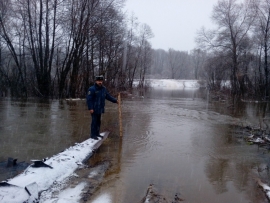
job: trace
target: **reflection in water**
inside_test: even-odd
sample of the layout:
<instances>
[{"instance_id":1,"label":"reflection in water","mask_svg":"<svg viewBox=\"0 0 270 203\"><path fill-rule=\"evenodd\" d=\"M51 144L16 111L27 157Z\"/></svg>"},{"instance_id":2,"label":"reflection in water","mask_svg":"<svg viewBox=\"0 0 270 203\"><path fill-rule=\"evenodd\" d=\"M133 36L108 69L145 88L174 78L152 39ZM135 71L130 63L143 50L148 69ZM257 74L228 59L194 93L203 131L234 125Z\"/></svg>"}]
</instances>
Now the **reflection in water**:
<instances>
[{"instance_id":1,"label":"reflection in water","mask_svg":"<svg viewBox=\"0 0 270 203\"><path fill-rule=\"evenodd\" d=\"M0 130L1 137L0 138L1 147L2 151L0 159L4 159L8 156L11 157L15 157L21 160L29 161L31 159L41 159L59 152L63 150L67 147L77 142L85 140L88 136L88 128L89 119L85 116L84 111L85 107L81 105L76 106L60 101L51 101L41 102L31 101L24 102L8 100L2 100L0 104L1 119ZM84 118L85 122L81 122Z\"/></svg>"},{"instance_id":2,"label":"reflection in water","mask_svg":"<svg viewBox=\"0 0 270 203\"><path fill-rule=\"evenodd\" d=\"M269 120L269 104L243 103L236 104L235 108L231 108L229 101L213 101L206 90L152 90L147 92L141 92L138 97L124 100L122 108L124 133L122 139L119 136L117 107L109 103L106 104L106 112L102 118L102 130L109 130L111 134L98 151L89 161L89 165L93 166L103 161L111 161L111 167L106 173L105 178L94 196L97 196L105 192L111 195L114 203L138 202L144 195L149 184L154 184L160 194L167 197L168 201L172 201L175 194L179 194L187 202L227 202L249 202L262 203L267 201L261 190L257 188L254 180L258 175L257 169L261 163L270 164L268 154L262 152L255 146L249 146L234 134L234 126L252 124L264 126L268 126ZM0 118L2 122L0 126L0 146L2 150L0 161L9 156L18 158L22 160L38 159L55 154L76 142L81 142L89 137L90 121L90 116L84 101L52 101L42 102L30 101L24 102L8 100L0 100Z\"/></svg>"},{"instance_id":3,"label":"reflection in water","mask_svg":"<svg viewBox=\"0 0 270 203\"><path fill-rule=\"evenodd\" d=\"M227 180L228 182L226 173L228 169L229 161L228 159L212 159L211 162L211 164L207 165L206 169L206 173L209 173L208 177L210 182L215 186L214 188L217 193L223 193L227 191Z\"/></svg>"}]
</instances>

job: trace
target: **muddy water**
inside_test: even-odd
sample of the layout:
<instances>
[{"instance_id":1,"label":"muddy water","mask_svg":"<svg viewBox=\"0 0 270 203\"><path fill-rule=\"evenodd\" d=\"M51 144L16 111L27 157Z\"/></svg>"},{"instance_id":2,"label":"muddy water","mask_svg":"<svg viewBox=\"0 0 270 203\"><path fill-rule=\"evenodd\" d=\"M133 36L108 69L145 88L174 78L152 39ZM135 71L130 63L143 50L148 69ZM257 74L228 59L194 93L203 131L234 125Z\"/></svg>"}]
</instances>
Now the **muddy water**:
<instances>
[{"instance_id":1,"label":"muddy water","mask_svg":"<svg viewBox=\"0 0 270 203\"><path fill-rule=\"evenodd\" d=\"M228 108L229 103L211 100L207 92L203 90L153 90L131 98L124 99L122 108L124 133L121 140L118 136L118 113L116 104L107 103L106 112L102 119L102 129L111 131L111 135L95 155L89 161L89 165L93 166L103 161L110 161L111 165L102 182L88 203L106 192L111 198L113 203L137 203L143 198L149 184L153 184L158 192L171 202L176 194L187 202L225 202L247 202L262 203L267 202L263 192L256 186L255 179L260 177L260 167L262 163L268 164L269 154L255 146L248 145L236 135L234 124L244 125L248 124L266 126L269 122L269 108L268 104L248 103L241 103L235 108ZM90 116L86 110L85 101L38 101L34 100L18 101L3 99L0 102L0 162L5 160L9 157L14 157L22 161L27 161L51 156L63 150L76 142L81 142L89 137L89 130ZM2 180L6 174L0 174Z\"/></svg>"},{"instance_id":2,"label":"muddy water","mask_svg":"<svg viewBox=\"0 0 270 203\"><path fill-rule=\"evenodd\" d=\"M102 185L96 193L96 199L100 195L107 193L112 197L114 203L139 202L143 197L149 184L153 184L159 193L171 202L176 194L188 202L225 202L268 202L263 194L256 184L254 178L259 177L258 170L261 163L266 163L270 155L266 155L255 146L249 146L241 139L234 135L234 124L244 125L250 123L258 125L264 116L269 118L269 114L265 116L265 109L253 103L241 103L236 109L226 108L231 104L224 102L211 101L206 91L153 91L144 94L144 98L137 98L125 100L123 105L124 129L124 135L120 143L117 138L112 145L102 148L99 155L101 159L108 158L114 161L112 168L108 173Z\"/></svg>"},{"instance_id":3,"label":"muddy water","mask_svg":"<svg viewBox=\"0 0 270 203\"><path fill-rule=\"evenodd\" d=\"M85 110L85 107L83 102L51 101L41 101L30 99L26 101L6 99L1 98L0 101L0 162L2 167L4 161L7 161L8 157L17 158L19 162L24 162L31 163L30 160L35 159L42 159L58 153L76 142L81 142L89 137L88 129L90 116L88 114ZM7 170L0 169L0 180L7 178Z\"/></svg>"}]
</instances>

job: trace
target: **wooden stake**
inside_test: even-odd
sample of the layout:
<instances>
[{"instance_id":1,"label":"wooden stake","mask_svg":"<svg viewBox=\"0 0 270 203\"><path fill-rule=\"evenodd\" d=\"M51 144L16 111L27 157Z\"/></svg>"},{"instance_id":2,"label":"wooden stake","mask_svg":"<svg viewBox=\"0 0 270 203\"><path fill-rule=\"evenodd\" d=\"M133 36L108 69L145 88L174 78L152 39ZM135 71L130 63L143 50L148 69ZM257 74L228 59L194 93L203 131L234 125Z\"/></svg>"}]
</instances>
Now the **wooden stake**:
<instances>
[{"instance_id":1,"label":"wooden stake","mask_svg":"<svg viewBox=\"0 0 270 203\"><path fill-rule=\"evenodd\" d=\"M121 138L123 134L122 123L122 116L121 101L121 95L122 94L118 93L118 104L119 118L119 124L120 136Z\"/></svg>"}]
</instances>

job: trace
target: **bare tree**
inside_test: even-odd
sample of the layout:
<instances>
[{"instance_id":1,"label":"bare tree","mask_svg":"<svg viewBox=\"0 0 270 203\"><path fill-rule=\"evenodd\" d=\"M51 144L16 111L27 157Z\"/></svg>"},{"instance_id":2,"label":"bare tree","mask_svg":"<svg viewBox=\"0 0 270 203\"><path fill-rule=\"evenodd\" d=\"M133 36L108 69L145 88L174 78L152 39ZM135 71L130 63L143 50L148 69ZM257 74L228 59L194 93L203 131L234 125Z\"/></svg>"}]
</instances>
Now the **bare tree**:
<instances>
[{"instance_id":1,"label":"bare tree","mask_svg":"<svg viewBox=\"0 0 270 203\"><path fill-rule=\"evenodd\" d=\"M206 52L200 49L193 49L191 52L191 56L194 68L194 77L196 80L200 78L202 69L204 65L206 58L207 55Z\"/></svg>"},{"instance_id":2,"label":"bare tree","mask_svg":"<svg viewBox=\"0 0 270 203\"><path fill-rule=\"evenodd\" d=\"M212 16L212 20L216 23L217 29L208 32L203 29L199 31L197 40L201 45L208 46L211 50L220 52L229 53L228 57L230 58L231 62L230 80L232 87L232 94L242 94L240 86L241 84L239 80L242 76L239 70L239 54L241 44L245 41L248 36L250 30L255 18L256 14L256 10L254 6L254 2L250 0L243 3L237 3L237 0L220 0L214 8Z\"/></svg>"},{"instance_id":3,"label":"bare tree","mask_svg":"<svg viewBox=\"0 0 270 203\"><path fill-rule=\"evenodd\" d=\"M127 78L128 86L128 88L132 88L135 71L137 67L138 60L136 60L136 56L135 55L141 50L138 50L136 44L138 40L137 37L137 35L139 23L136 17L135 17L133 13L128 22L129 29L128 27L128 29L126 35L124 54L124 64L123 62L124 69L123 67L124 71L122 73L122 78Z\"/></svg>"},{"instance_id":4,"label":"bare tree","mask_svg":"<svg viewBox=\"0 0 270 203\"><path fill-rule=\"evenodd\" d=\"M258 0L260 1L256 1L256 7L258 11L258 15L257 15L255 27L254 32L255 35L258 43L258 49L262 49L263 51L263 57L264 57L263 62L264 64L263 66L264 74L261 70L259 65L260 82L258 83L265 83L260 87L263 88L263 96L265 99L269 99L269 88L270 90L269 81L269 63L268 61L270 41L270 1L268 0ZM261 80L262 76L263 75L264 75L264 81Z\"/></svg>"},{"instance_id":5,"label":"bare tree","mask_svg":"<svg viewBox=\"0 0 270 203\"><path fill-rule=\"evenodd\" d=\"M171 77L172 79L187 78L189 74L188 73L189 71L187 70L189 61L189 57L187 52L183 51L177 51L173 49L170 48L168 52L168 63L169 68L171 71Z\"/></svg>"},{"instance_id":6,"label":"bare tree","mask_svg":"<svg viewBox=\"0 0 270 203\"><path fill-rule=\"evenodd\" d=\"M86 0L80 1L70 0L66 6L69 8L70 12L66 13L64 19L67 19L63 25L67 31L65 42L67 48L64 52L64 58L62 64L57 73L59 84L59 97L69 96L72 97L82 96L94 78L94 75L98 74L105 75L107 83L115 83L113 75L116 75L118 71L118 67L115 66L115 61L119 60L119 56L121 52L123 41L122 35L123 31L123 17L119 11L122 5L120 0L110 0L102 1L98 0L92 1Z\"/></svg>"},{"instance_id":7,"label":"bare tree","mask_svg":"<svg viewBox=\"0 0 270 203\"><path fill-rule=\"evenodd\" d=\"M88 40L89 34L91 38L93 35L93 28L97 23L97 19L94 18L97 9L99 5L99 1L90 1L86 0L80 1L70 0L65 2L65 6L66 10L62 17L61 23L61 27L65 34L64 35L62 46L63 46L61 61L60 60L61 66L58 67L57 72L57 78L59 91L58 92L60 98L68 96L74 97L78 95L76 95L76 88L78 84L79 73L82 62L82 58L86 47L87 47L87 51L94 53L94 48L90 47L86 46L86 42L95 43L92 41Z\"/></svg>"},{"instance_id":8,"label":"bare tree","mask_svg":"<svg viewBox=\"0 0 270 203\"><path fill-rule=\"evenodd\" d=\"M146 74L149 70L151 66L152 60L152 55L151 44L147 41L146 41L143 49L143 53L142 54L140 67L139 72L139 87L143 88L145 85Z\"/></svg>"},{"instance_id":9,"label":"bare tree","mask_svg":"<svg viewBox=\"0 0 270 203\"><path fill-rule=\"evenodd\" d=\"M37 86L37 90L40 95L47 98L50 94L51 88L51 72L52 68L55 45L55 39L57 23L57 11L59 2L56 0L34 1L28 0L18 5L18 10L21 10L20 14L23 20L24 29L26 33L28 41L28 48L32 58L33 66L35 71Z\"/></svg>"},{"instance_id":10,"label":"bare tree","mask_svg":"<svg viewBox=\"0 0 270 203\"><path fill-rule=\"evenodd\" d=\"M169 67L171 71L171 78L174 79L175 79L176 75L176 73L177 75L179 71L179 67L178 58L177 51L173 50L175 49L170 48L168 52L168 59Z\"/></svg>"},{"instance_id":11,"label":"bare tree","mask_svg":"<svg viewBox=\"0 0 270 203\"><path fill-rule=\"evenodd\" d=\"M14 7L13 2L8 0L9 1L0 1L0 32L1 36L7 47L10 52L11 55L14 62L14 66L16 67L16 71L18 75L13 74L14 78L9 82L13 81L12 84L12 93L16 94L20 96L27 97L27 93L26 82L25 76L23 68L24 68L23 63L20 59L20 55L17 51L21 48L15 45L17 45L16 38L16 34L20 34L13 29L21 30L20 29L22 25L19 21L18 23L16 19L14 16ZM5 74L6 76L7 78L7 74ZM16 33L15 35L13 34Z\"/></svg>"},{"instance_id":12,"label":"bare tree","mask_svg":"<svg viewBox=\"0 0 270 203\"><path fill-rule=\"evenodd\" d=\"M8 50L8 54L5 53L5 60L1 59L0 70L1 81L8 81L10 87L13 87L15 94L27 96L28 93L38 96L47 97L56 95L60 98L68 96L71 97L83 96L96 74L103 74L106 79L106 83L110 85L115 86L120 84L132 86L135 76L140 78L143 81L150 63L150 54L151 47L148 40L150 36L149 32L150 28L144 27L143 32L140 32L139 23L134 20L129 29L127 29L122 10L124 0L33 0L18 1L9 0L0 2L0 57L3 58L3 50Z\"/></svg>"},{"instance_id":13,"label":"bare tree","mask_svg":"<svg viewBox=\"0 0 270 203\"><path fill-rule=\"evenodd\" d=\"M116 1L112 1L105 5L103 7L98 17L99 21L98 26L96 38L97 38L97 43L96 50L98 61L98 69L96 70L98 74L106 75L106 83L110 85L115 85L116 81L115 79L119 71L119 67L115 63L122 57L123 49L123 43L125 30L124 23L124 17L119 10L122 6L121 2L117 3Z\"/></svg>"},{"instance_id":14,"label":"bare tree","mask_svg":"<svg viewBox=\"0 0 270 203\"><path fill-rule=\"evenodd\" d=\"M162 49L157 49L159 50L152 50L152 62L153 60L151 67L150 73L152 77L157 78L167 78L167 74L166 76L164 72L166 70L167 58L167 53L166 51Z\"/></svg>"},{"instance_id":15,"label":"bare tree","mask_svg":"<svg viewBox=\"0 0 270 203\"><path fill-rule=\"evenodd\" d=\"M139 71L138 69L139 77L139 87L143 87L144 85L145 75L147 70L150 68L151 64L151 46L148 40L153 37L153 34L151 28L146 24L142 24L140 28L139 43L139 45L140 55L138 55L139 61Z\"/></svg>"},{"instance_id":16,"label":"bare tree","mask_svg":"<svg viewBox=\"0 0 270 203\"><path fill-rule=\"evenodd\" d=\"M209 90L220 90L222 86L222 83L226 81L229 70L229 64L231 63L226 53L216 53L208 57L204 64L203 68L204 72L204 78L206 78Z\"/></svg>"}]
</instances>

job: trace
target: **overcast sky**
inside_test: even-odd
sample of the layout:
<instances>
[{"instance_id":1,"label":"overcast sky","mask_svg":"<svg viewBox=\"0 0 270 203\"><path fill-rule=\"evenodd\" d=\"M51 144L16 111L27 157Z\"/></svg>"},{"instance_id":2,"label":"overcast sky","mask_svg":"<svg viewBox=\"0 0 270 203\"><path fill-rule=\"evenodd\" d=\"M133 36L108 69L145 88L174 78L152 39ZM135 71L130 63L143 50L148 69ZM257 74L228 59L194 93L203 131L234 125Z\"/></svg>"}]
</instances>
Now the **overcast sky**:
<instances>
[{"instance_id":1,"label":"overcast sky","mask_svg":"<svg viewBox=\"0 0 270 203\"><path fill-rule=\"evenodd\" d=\"M154 49L160 48L166 50L172 48L176 50L185 51L189 51L196 47L195 39L196 33L203 25L207 29L213 28L213 24L210 17L211 17L213 6L217 4L218 0L126 0L126 7L123 9L129 13L134 13L140 23L144 23L148 24L151 28L155 36L150 41Z\"/></svg>"}]
</instances>

